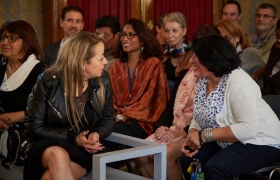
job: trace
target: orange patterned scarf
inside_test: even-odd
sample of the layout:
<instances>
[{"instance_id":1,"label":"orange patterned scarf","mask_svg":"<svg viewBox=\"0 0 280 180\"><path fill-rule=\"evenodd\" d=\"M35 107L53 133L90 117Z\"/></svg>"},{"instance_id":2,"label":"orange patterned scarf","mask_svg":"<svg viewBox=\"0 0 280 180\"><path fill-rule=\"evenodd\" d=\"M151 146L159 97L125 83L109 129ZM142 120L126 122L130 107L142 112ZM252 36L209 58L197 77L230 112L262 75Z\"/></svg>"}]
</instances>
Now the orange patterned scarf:
<instances>
[{"instance_id":1,"label":"orange patterned scarf","mask_svg":"<svg viewBox=\"0 0 280 180\"><path fill-rule=\"evenodd\" d=\"M140 126L144 129L147 134L151 134L153 131L153 126L158 119L165 108L168 100L170 96L169 88L167 82L166 76L161 61L157 58L153 57L146 60L142 59L139 62L136 71L135 71L133 87L132 88L131 99L129 98L130 92L130 84L127 69L128 68L125 62L118 61L111 67L110 72L110 76L114 93L113 97L114 103L114 108L116 113L121 113L139 122Z\"/></svg>"}]
</instances>

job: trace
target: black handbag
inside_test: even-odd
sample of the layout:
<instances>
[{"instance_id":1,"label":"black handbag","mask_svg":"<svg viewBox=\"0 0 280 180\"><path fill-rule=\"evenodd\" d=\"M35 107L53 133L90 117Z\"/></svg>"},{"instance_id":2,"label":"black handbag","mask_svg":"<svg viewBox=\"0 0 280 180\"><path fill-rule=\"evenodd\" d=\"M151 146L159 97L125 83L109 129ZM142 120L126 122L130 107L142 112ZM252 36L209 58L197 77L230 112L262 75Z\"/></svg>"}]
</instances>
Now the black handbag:
<instances>
[{"instance_id":1,"label":"black handbag","mask_svg":"<svg viewBox=\"0 0 280 180\"><path fill-rule=\"evenodd\" d=\"M15 129L12 127L11 127L6 131L8 131L7 146L8 151L7 156L6 158L2 160L2 166L10 170L12 169L14 165L23 166L24 164L24 162L27 156L27 153L31 146L31 139L29 135L29 130L19 129Z\"/></svg>"}]
</instances>

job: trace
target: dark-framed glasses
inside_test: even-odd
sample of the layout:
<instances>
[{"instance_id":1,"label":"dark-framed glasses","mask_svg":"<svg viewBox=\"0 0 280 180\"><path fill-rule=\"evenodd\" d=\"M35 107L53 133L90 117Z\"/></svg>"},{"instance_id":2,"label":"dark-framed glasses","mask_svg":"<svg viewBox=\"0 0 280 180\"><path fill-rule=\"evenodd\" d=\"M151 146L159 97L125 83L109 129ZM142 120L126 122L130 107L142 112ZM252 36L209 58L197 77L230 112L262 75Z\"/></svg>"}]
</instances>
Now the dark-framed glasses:
<instances>
[{"instance_id":1,"label":"dark-framed glasses","mask_svg":"<svg viewBox=\"0 0 280 180\"><path fill-rule=\"evenodd\" d=\"M273 16L266 14L258 14L260 13L256 14L255 15L256 18L259 18L263 17L264 19L268 19L272 17L273 18L275 18L275 16Z\"/></svg>"},{"instance_id":2,"label":"dark-framed glasses","mask_svg":"<svg viewBox=\"0 0 280 180\"><path fill-rule=\"evenodd\" d=\"M19 38L21 38L17 35L15 34L7 35L9 36L2 34L0 40L1 44L2 43L5 41L6 37L10 43L16 42L15 41Z\"/></svg>"},{"instance_id":3,"label":"dark-framed glasses","mask_svg":"<svg viewBox=\"0 0 280 180\"><path fill-rule=\"evenodd\" d=\"M129 39L133 39L135 35L136 36L138 34L133 33L129 32L131 33L127 33L121 32L120 35L121 38L127 37Z\"/></svg>"}]
</instances>

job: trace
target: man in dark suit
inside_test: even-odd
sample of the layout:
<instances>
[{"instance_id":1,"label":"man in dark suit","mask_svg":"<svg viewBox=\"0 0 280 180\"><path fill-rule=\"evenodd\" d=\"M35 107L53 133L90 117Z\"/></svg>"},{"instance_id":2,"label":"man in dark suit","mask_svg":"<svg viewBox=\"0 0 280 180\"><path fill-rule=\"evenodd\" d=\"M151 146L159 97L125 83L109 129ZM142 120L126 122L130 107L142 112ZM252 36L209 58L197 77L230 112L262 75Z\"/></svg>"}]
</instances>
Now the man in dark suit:
<instances>
[{"instance_id":1,"label":"man in dark suit","mask_svg":"<svg viewBox=\"0 0 280 180\"><path fill-rule=\"evenodd\" d=\"M55 63L60 47L67 38L71 35L79 32L83 29L84 23L83 17L84 15L83 10L81 9L77 6L67 6L63 8L60 21L60 25L63 29L64 33L64 37L61 41L50 44L46 50L42 60L47 66L49 66Z\"/></svg>"}]
</instances>

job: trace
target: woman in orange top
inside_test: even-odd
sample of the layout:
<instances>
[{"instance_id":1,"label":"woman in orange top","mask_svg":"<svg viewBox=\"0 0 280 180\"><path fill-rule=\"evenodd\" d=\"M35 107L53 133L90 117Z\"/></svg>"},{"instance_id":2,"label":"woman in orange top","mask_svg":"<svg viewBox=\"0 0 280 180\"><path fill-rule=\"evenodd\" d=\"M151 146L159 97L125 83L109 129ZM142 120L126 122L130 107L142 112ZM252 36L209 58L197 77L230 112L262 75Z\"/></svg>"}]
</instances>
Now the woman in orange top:
<instances>
[{"instance_id":1,"label":"woman in orange top","mask_svg":"<svg viewBox=\"0 0 280 180\"><path fill-rule=\"evenodd\" d=\"M120 34L120 39L113 52L116 58L117 57L121 59L114 64L113 64L110 70L110 74L114 96L113 96L116 121L115 132L132 136L144 139L153 132L153 126L163 111L169 98L170 94L165 73L160 59L163 57L163 51L160 45L145 23L140 20L131 18L125 23Z\"/></svg>"}]
</instances>

